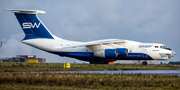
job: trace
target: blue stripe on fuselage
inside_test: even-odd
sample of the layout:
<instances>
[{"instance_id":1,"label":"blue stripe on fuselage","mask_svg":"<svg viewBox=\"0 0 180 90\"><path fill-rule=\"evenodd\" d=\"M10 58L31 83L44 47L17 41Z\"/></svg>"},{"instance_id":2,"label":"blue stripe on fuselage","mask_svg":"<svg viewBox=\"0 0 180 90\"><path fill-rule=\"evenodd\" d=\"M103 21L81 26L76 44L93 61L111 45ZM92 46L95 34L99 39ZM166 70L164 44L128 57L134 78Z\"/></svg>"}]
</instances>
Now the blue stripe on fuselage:
<instances>
[{"instance_id":1,"label":"blue stripe on fuselage","mask_svg":"<svg viewBox=\"0 0 180 90\"><path fill-rule=\"evenodd\" d=\"M106 59L103 58L95 57L93 53L94 52L50 52L61 56L65 56L74 58L79 59L85 61L100 60L104 59L102 60L106 61L110 61L123 60L152 60L154 59L149 56L149 55L142 53L128 53L128 56L124 57L110 58L104 58Z\"/></svg>"}]
</instances>

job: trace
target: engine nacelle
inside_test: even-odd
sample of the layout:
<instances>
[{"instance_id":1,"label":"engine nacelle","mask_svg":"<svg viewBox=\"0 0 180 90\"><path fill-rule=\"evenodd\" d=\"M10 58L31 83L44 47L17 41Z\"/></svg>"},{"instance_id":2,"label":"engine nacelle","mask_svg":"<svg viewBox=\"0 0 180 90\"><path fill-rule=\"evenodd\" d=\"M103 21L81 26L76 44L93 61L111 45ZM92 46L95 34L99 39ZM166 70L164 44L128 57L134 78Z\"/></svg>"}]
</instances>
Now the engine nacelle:
<instances>
[{"instance_id":1,"label":"engine nacelle","mask_svg":"<svg viewBox=\"0 0 180 90\"><path fill-rule=\"evenodd\" d=\"M110 49L98 50L94 52L94 56L104 58L113 58L120 57L124 57L128 55L128 50L125 48L119 48L115 49Z\"/></svg>"},{"instance_id":2,"label":"engine nacelle","mask_svg":"<svg viewBox=\"0 0 180 90\"><path fill-rule=\"evenodd\" d=\"M113 58L117 56L116 53L116 49L105 49L103 50L98 50L94 52L94 56L104 58Z\"/></svg>"}]
</instances>

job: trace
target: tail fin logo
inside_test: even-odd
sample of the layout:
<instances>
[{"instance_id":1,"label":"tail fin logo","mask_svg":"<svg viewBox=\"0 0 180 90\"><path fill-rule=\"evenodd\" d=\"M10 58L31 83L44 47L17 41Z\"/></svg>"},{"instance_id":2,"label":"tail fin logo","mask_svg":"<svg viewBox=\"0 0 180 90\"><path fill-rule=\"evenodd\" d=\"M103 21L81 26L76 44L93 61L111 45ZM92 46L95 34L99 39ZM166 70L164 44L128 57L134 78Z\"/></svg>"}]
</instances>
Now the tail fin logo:
<instances>
[{"instance_id":1,"label":"tail fin logo","mask_svg":"<svg viewBox=\"0 0 180 90\"><path fill-rule=\"evenodd\" d=\"M40 24L40 21L37 25L36 21L33 25L31 22L26 22L22 24L23 28L23 29L36 28L34 27L39 28Z\"/></svg>"}]
</instances>

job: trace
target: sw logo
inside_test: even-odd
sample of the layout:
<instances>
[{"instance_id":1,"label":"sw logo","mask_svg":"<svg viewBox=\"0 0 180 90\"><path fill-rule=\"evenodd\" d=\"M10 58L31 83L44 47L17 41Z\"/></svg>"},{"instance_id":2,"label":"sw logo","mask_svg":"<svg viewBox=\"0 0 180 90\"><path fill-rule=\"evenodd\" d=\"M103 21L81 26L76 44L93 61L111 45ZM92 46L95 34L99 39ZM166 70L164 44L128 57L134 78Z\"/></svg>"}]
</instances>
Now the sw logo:
<instances>
[{"instance_id":1,"label":"sw logo","mask_svg":"<svg viewBox=\"0 0 180 90\"><path fill-rule=\"evenodd\" d=\"M39 28L40 24L40 21L37 26L36 21L33 25L31 22L26 22L21 25L23 25L23 29L36 28L34 27Z\"/></svg>"}]
</instances>

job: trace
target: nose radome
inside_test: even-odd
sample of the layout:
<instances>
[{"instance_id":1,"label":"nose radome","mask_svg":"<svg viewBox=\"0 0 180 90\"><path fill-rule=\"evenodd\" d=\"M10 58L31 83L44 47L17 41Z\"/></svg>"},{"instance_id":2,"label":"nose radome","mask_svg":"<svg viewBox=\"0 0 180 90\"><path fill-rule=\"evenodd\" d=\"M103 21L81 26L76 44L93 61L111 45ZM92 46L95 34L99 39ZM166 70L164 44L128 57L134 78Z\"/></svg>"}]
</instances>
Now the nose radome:
<instances>
[{"instance_id":1,"label":"nose radome","mask_svg":"<svg viewBox=\"0 0 180 90\"><path fill-rule=\"evenodd\" d=\"M175 51L172 50L172 57L176 55Z\"/></svg>"}]
</instances>

